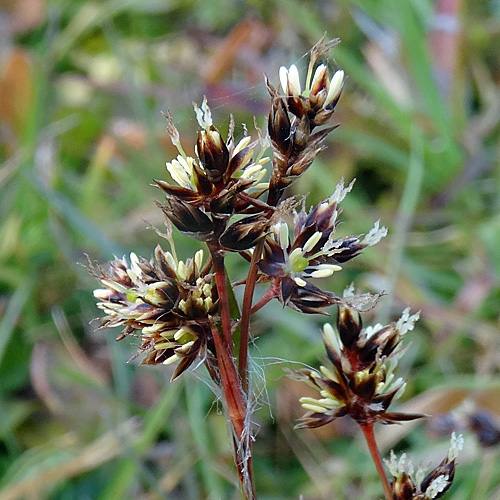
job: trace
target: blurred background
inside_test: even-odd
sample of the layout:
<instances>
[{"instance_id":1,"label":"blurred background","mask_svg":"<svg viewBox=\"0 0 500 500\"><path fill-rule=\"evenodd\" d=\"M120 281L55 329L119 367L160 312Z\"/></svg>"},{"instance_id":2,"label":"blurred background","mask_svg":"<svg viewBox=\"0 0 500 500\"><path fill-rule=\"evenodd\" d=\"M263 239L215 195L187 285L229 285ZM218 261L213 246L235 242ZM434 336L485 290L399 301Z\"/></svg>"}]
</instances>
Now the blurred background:
<instances>
[{"instance_id":1,"label":"blurred background","mask_svg":"<svg viewBox=\"0 0 500 500\"><path fill-rule=\"evenodd\" d=\"M365 323L396 319L406 305L423 312L399 371L409 382L398 409L433 414L427 421L377 429L382 451L411 452L415 464L436 464L445 456L451 430L465 432L465 449L459 457L456 482L446 498L466 500L500 499L499 419L500 415L500 178L499 161L500 111L500 1L430 0L264 0L205 2L194 0L0 0L0 499L193 500L238 498L224 419L201 369L170 384L170 367L143 367L125 363L137 350L132 338L115 343L116 331L95 331L94 280L83 267L86 255L103 263L132 251L149 258L160 239L148 226L162 227L162 217L154 202L162 194L151 186L152 178L169 178L163 164L175 156L160 111L171 110L186 151L192 151L197 129L191 103L207 95L218 128L227 131L229 113L234 113L239 136L245 122L253 132L253 115L263 128L270 103L262 80L265 72L276 85L279 66L295 63L304 75L309 48L325 33L343 40L326 61L332 71L341 67L348 77L334 120L343 125L330 136L328 148L294 187L294 193L309 193L308 205L330 195L340 177L358 180L345 201L339 235L367 233L378 217L389 228L389 236L336 273L328 287L339 294L352 280L361 291L387 291L378 308L365 316ZM307 389L283 377L282 366L299 367L288 359L315 366L323 355L319 327L329 318L301 316L272 303L255 317L254 375L261 408L256 414L255 468L260 499L376 499L382 494L375 470L354 425L342 421L316 432L292 430L302 412L297 400ZM198 247L178 233L178 253L184 259ZM242 278L245 266L235 258L229 261L231 279Z\"/></svg>"}]
</instances>

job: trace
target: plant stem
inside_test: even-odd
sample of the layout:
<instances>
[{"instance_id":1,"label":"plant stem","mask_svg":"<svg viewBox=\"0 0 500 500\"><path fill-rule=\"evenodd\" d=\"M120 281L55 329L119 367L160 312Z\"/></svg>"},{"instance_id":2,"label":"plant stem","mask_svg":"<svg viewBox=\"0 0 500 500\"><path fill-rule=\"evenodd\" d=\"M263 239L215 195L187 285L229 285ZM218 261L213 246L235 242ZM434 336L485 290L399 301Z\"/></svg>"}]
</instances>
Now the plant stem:
<instances>
[{"instance_id":1,"label":"plant stem","mask_svg":"<svg viewBox=\"0 0 500 500\"><path fill-rule=\"evenodd\" d=\"M373 430L373 422L368 424L364 424L360 426L365 438L371 455L376 467L377 471L382 483L386 500L393 500L393 497L390 484L386 475L382 461L376 442Z\"/></svg>"},{"instance_id":2,"label":"plant stem","mask_svg":"<svg viewBox=\"0 0 500 500\"><path fill-rule=\"evenodd\" d=\"M220 307L222 337L215 323L211 323L211 328L219 369L220 379L228 414L233 432L233 440L235 461L241 486L242 500L253 500L257 499L253 478L250 429L246 427L248 425L246 400L242 385L242 381L237 372L233 356L233 345L231 327L231 321L227 288L227 275L224 263L224 251L215 245L209 244Z\"/></svg>"},{"instance_id":3,"label":"plant stem","mask_svg":"<svg viewBox=\"0 0 500 500\"><path fill-rule=\"evenodd\" d=\"M270 287L256 304L252 307L251 312L252 315L262 308L263 307L271 300L277 296L279 292L277 287L274 283Z\"/></svg>"},{"instance_id":4,"label":"plant stem","mask_svg":"<svg viewBox=\"0 0 500 500\"><path fill-rule=\"evenodd\" d=\"M248 395L248 357L249 339L250 321L252 313L252 304L258 271L257 263L262 250L263 240L261 240L256 246L253 252L246 281L242 307L242 312L240 322L240 343L238 363L239 374L241 379L242 389Z\"/></svg>"},{"instance_id":5,"label":"plant stem","mask_svg":"<svg viewBox=\"0 0 500 500\"><path fill-rule=\"evenodd\" d=\"M213 267L220 306L222 329L224 340L230 353L233 351L232 344L233 346L231 331L231 322L228 296L226 286L226 272L224 262L224 255L221 249L209 244L208 246L211 254Z\"/></svg>"},{"instance_id":6,"label":"plant stem","mask_svg":"<svg viewBox=\"0 0 500 500\"><path fill-rule=\"evenodd\" d=\"M238 475L241 485L242 496L243 500L256 500L256 496L253 478L251 447L251 440L249 434L249 429L245 429L247 408L246 408L244 395L241 389L241 385L233 359L224 342L216 325L211 323L212 336L214 341L222 388L229 418L233 431L233 439L235 462L238 471Z\"/></svg>"}]
</instances>

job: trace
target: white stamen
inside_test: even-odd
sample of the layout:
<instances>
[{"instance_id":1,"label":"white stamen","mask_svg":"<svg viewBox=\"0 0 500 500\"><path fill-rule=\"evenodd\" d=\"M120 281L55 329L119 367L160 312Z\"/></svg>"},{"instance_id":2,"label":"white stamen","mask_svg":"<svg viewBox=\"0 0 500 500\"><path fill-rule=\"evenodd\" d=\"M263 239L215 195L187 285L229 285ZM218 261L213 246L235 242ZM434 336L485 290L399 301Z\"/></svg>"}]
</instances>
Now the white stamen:
<instances>
[{"instance_id":1,"label":"white stamen","mask_svg":"<svg viewBox=\"0 0 500 500\"><path fill-rule=\"evenodd\" d=\"M326 278L331 276L334 272L334 270L330 269L319 269L312 272L311 275L312 278Z\"/></svg>"},{"instance_id":2,"label":"white stamen","mask_svg":"<svg viewBox=\"0 0 500 500\"><path fill-rule=\"evenodd\" d=\"M307 284L307 282L303 280L303 279L299 277L295 277L294 280L294 281L297 285L301 287L305 287Z\"/></svg>"},{"instance_id":3,"label":"white stamen","mask_svg":"<svg viewBox=\"0 0 500 500\"><path fill-rule=\"evenodd\" d=\"M325 413L329 410L328 409L321 406L308 403L301 403L302 407L307 410L317 413Z\"/></svg>"},{"instance_id":4,"label":"white stamen","mask_svg":"<svg viewBox=\"0 0 500 500\"><path fill-rule=\"evenodd\" d=\"M394 400L396 400L400 398L403 394L405 392L406 386L407 385L405 381L399 388L396 393L394 397ZM394 387L398 385L398 383L402 382L403 379L402 378L398 378L394 383L392 387ZM387 392L391 392L392 389L391 390L387 390Z\"/></svg>"},{"instance_id":5,"label":"white stamen","mask_svg":"<svg viewBox=\"0 0 500 500\"><path fill-rule=\"evenodd\" d=\"M314 248L321 238L323 234L319 231L317 231L308 239L304 245L303 250L304 253L309 252Z\"/></svg>"},{"instance_id":6,"label":"white stamen","mask_svg":"<svg viewBox=\"0 0 500 500\"><path fill-rule=\"evenodd\" d=\"M279 70L279 75L280 81L284 94L287 95L288 93L288 71L286 67L285 66L281 66Z\"/></svg>"},{"instance_id":7,"label":"white stamen","mask_svg":"<svg viewBox=\"0 0 500 500\"><path fill-rule=\"evenodd\" d=\"M342 349L342 344L339 337L334 329L330 323L326 323L323 328L323 332L326 343L338 354L340 354Z\"/></svg>"},{"instance_id":8,"label":"white stamen","mask_svg":"<svg viewBox=\"0 0 500 500\"><path fill-rule=\"evenodd\" d=\"M279 237L279 242L282 249L286 249L288 247L289 241L289 233L288 226L285 222L281 222L278 227L279 233L278 231Z\"/></svg>"},{"instance_id":9,"label":"white stamen","mask_svg":"<svg viewBox=\"0 0 500 500\"><path fill-rule=\"evenodd\" d=\"M175 272L177 268L177 264L174 258L170 252L165 252L165 256L168 264Z\"/></svg>"},{"instance_id":10,"label":"white stamen","mask_svg":"<svg viewBox=\"0 0 500 500\"><path fill-rule=\"evenodd\" d=\"M203 251L204 250L200 249L195 254L194 258L195 264L198 270L201 270L203 261Z\"/></svg>"},{"instance_id":11,"label":"white stamen","mask_svg":"<svg viewBox=\"0 0 500 500\"><path fill-rule=\"evenodd\" d=\"M189 330L182 328L181 328L175 332L174 336L174 340L179 341L185 334L189 334L190 332ZM182 301L180 302L184 302L186 301Z\"/></svg>"},{"instance_id":12,"label":"white stamen","mask_svg":"<svg viewBox=\"0 0 500 500\"><path fill-rule=\"evenodd\" d=\"M301 94L301 90L300 81L298 70L296 66L295 65L291 65L288 72L288 88L292 95L297 95L297 96Z\"/></svg>"},{"instance_id":13,"label":"white stamen","mask_svg":"<svg viewBox=\"0 0 500 500\"><path fill-rule=\"evenodd\" d=\"M326 70L326 66L324 64L320 64L316 69L313 77L311 85L311 89L315 88L319 80L321 80L323 76L323 74Z\"/></svg>"},{"instance_id":14,"label":"white stamen","mask_svg":"<svg viewBox=\"0 0 500 500\"><path fill-rule=\"evenodd\" d=\"M176 352L186 353L193 344L194 346L195 341L193 340L187 342L176 350Z\"/></svg>"},{"instance_id":15,"label":"white stamen","mask_svg":"<svg viewBox=\"0 0 500 500\"><path fill-rule=\"evenodd\" d=\"M183 261L179 261L177 268L177 273L178 277L182 280L185 280L187 276L187 268L184 262Z\"/></svg>"},{"instance_id":16,"label":"white stamen","mask_svg":"<svg viewBox=\"0 0 500 500\"><path fill-rule=\"evenodd\" d=\"M329 90L327 96L325 100L325 106L334 100L339 94L342 88L344 77L344 71L339 69L333 76L331 80Z\"/></svg>"},{"instance_id":17,"label":"white stamen","mask_svg":"<svg viewBox=\"0 0 500 500\"><path fill-rule=\"evenodd\" d=\"M246 147L247 147L251 140L251 137L249 136L245 136L247 137L242 138L236 146L233 151L232 154L233 158L235 156Z\"/></svg>"},{"instance_id":18,"label":"white stamen","mask_svg":"<svg viewBox=\"0 0 500 500\"><path fill-rule=\"evenodd\" d=\"M320 366L320 370L323 375L329 379L333 381L338 381L338 379L336 375L330 370L327 368L323 366Z\"/></svg>"},{"instance_id":19,"label":"white stamen","mask_svg":"<svg viewBox=\"0 0 500 500\"><path fill-rule=\"evenodd\" d=\"M289 260L292 265L300 258L302 257L302 249L303 248L300 247L296 248L291 252L289 256Z\"/></svg>"},{"instance_id":20,"label":"white stamen","mask_svg":"<svg viewBox=\"0 0 500 500\"><path fill-rule=\"evenodd\" d=\"M173 363L179 360L181 358L176 354L175 354L171 356L164 361L163 360L163 364L168 365Z\"/></svg>"}]
</instances>

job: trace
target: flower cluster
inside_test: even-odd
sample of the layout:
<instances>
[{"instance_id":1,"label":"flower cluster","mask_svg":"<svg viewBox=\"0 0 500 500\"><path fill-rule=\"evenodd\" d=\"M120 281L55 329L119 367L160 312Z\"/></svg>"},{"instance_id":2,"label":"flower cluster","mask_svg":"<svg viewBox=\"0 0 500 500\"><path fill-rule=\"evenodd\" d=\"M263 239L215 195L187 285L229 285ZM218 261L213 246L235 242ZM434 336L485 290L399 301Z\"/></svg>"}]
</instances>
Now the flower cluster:
<instances>
[{"instance_id":1,"label":"flower cluster","mask_svg":"<svg viewBox=\"0 0 500 500\"><path fill-rule=\"evenodd\" d=\"M205 98L199 108L195 103L194 107L200 128L195 149L195 157L187 156L180 142L179 134L172 121L171 116L167 115L169 121L168 132L179 153L176 159L166 163L166 167L175 184L173 185L163 180L155 180L157 186L166 193L166 205L160 205L166 217L182 232L202 241L218 242L221 237L231 249L235 228L230 226L228 234L226 231L229 219L234 215L255 211L255 202L268 188L268 182L262 182L268 171L263 167L269 159L259 154L258 159L254 159L254 149L259 141L251 141L250 136L245 136L236 145L233 136L234 124L231 120L228 139L224 141L220 133L213 124L210 109ZM246 239L245 248L249 248L254 245L261 232L254 231L255 238ZM259 223L253 217L252 222Z\"/></svg>"},{"instance_id":2,"label":"flower cluster","mask_svg":"<svg viewBox=\"0 0 500 500\"><path fill-rule=\"evenodd\" d=\"M303 397L300 401L302 405L308 412L302 418L297 428L312 428L324 425L339 417L350 415L358 424L365 425L376 422L389 423L419 418L424 415L414 414L391 413L387 411L392 401L400 396L404 390L406 384L402 378L396 378L394 373L398 360L404 352L401 342L406 332L413 329L419 313L410 316L409 309L405 310L399 320L386 326L378 324L373 327L362 328L360 314L347 307L339 306L337 330L327 323L323 330L323 339L327 355L332 364L332 368L322 366L319 372L312 370L303 370L297 373L299 379L306 381L320 392L320 398Z\"/></svg>"},{"instance_id":3,"label":"flower cluster","mask_svg":"<svg viewBox=\"0 0 500 500\"><path fill-rule=\"evenodd\" d=\"M415 471L411 460L404 453L398 461L396 456L392 450L390 460L385 460L391 474L394 478L391 484L392 494L394 500L433 500L441 498L450 487L453 481L455 472L455 461L459 451L463 448L464 439L461 434L457 436L453 432L449 450L447 457L436 467L428 474L420 467Z\"/></svg>"},{"instance_id":4,"label":"flower cluster","mask_svg":"<svg viewBox=\"0 0 500 500\"><path fill-rule=\"evenodd\" d=\"M377 243L387 234L387 230L377 222L372 230L363 238L359 236L351 236L340 238L335 238L335 230L338 224L338 216L341 211L338 205L352 188L353 182L344 188L344 182L340 181L333 195L312 208L308 214L304 209L294 213L292 232L285 220L281 219L274 225L264 242L262 257L258 264L260 270L279 290L278 298L284 305L305 313L321 313L324 307L342 302L337 295L320 289L309 282L310 279L325 278L342 269L339 264L346 262L359 254L363 248Z\"/></svg>"},{"instance_id":5,"label":"flower cluster","mask_svg":"<svg viewBox=\"0 0 500 500\"><path fill-rule=\"evenodd\" d=\"M125 258L112 261L107 272L99 268L93 268L94 273L105 288L94 290L94 296L99 300L97 307L103 310L107 315L101 319L101 328L124 327L118 341L137 331L141 331L139 353L146 355L141 364L168 364L180 361L172 377L174 379L195 362L213 362L213 342L210 331L209 322L210 317L217 313L217 292L212 283L212 276L209 272L211 265L210 261L203 263L203 250L198 251L193 258L186 261L176 261L170 252L165 252L158 246L155 251L156 262L142 259L131 253L129 264Z\"/></svg>"},{"instance_id":6,"label":"flower cluster","mask_svg":"<svg viewBox=\"0 0 500 500\"><path fill-rule=\"evenodd\" d=\"M191 367L204 364L220 393L234 447L234 458L244 499L256 500L252 468L252 411L254 407L249 366L250 325L252 315L275 297L284 305L302 313L323 313L327 306L338 305L337 330L327 323L323 330L323 340L331 367L296 372L296 377L309 383L319 392L318 398L300 398L306 413L297 427L316 428L348 414L362 427L382 481L386 500L432 500L441 497L453 480L456 452L462 443L457 437L447 458L426 477L393 457L388 464L395 479L389 484L373 435L374 422L391 423L419 418L423 415L388 412L389 405L405 390L405 380L395 377L397 362L406 349L401 344L406 333L413 329L419 315L406 310L396 323L363 328L359 312L372 308L381 295L355 295L351 286L342 297L318 287L313 280L329 277L368 246L378 243L388 232L378 221L366 235L340 237L336 234L341 202L354 186L340 181L332 195L306 212L305 201L299 211L297 197L285 198L286 189L309 168L317 155L324 149L327 136L337 127L328 125L342 92L345 74L340 70L330 76L327 66L316 62L340 41L322 39L313 47L304 87L296 66L282 67L279 73L281 89L265 80L271 99L266 138L257 126L259 140L252 140L244 126L244 136L238 143L234 139L234 122L231 118L226 140L214 125L206 99L194 108L199 126L193 156L186 155L170 114L166 114L169 136L180 154L165 165L171 180L154 180L165 195L165 203L157 203L165 216L171 253L157 247L152 261L131 254L129 260L115 258L106 271L94 264L89 267L103 287L93 292L104 315L100 328L122 328L118 340L131 336L140 339L137 355L143 355L142 364L177 364L172 380ZM241 305L232 303L234 286L225 266L225 254L232 251L250 262L247 277L236 282L245 286ZM171 232L172 224L181 232L205 244L210 256L206 262L201 249L185 261L177 260ZM254 291L258 282L269 287L255 304ZM272 168L268 175L264 153L269 145L272 150Z\"/></svg>"},{"instance_id":7,"label":"flower cluster","mask_svg":"<svg viewBox=\"0 0 500 500\"><path fill-rule=\"evenodd\" d=\"M301 90L300 78L297 68L293 65L287 70L284 66L280 70L280 77L283 94L266 80L267 87L271 98L271 108L268 121L268 131L273 151L273 169L269 185L267 203L275 207L281 199L286 188L307 170L319 152L324 149L324 140L335 127L326 127L314 132L315 127L324 125L330 120L341 94L344 76L343 71L337 71L330 80L327 67L321 63L314 70L317 59L327 52L340 41L333 40L327 43L323 38L313 47L305 84L305 91Z\"/></svg>"}]
</instances>

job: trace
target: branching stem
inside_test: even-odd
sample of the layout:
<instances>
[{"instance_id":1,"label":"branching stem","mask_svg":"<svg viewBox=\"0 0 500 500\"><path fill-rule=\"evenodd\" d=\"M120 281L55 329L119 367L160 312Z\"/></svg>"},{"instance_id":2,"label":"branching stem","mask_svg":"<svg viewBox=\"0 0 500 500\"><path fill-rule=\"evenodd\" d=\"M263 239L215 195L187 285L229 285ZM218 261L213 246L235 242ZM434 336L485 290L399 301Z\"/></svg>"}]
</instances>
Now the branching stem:
<instances>
[{"instance_id":1,"label":"branching stem","mask_svg":"<svg viewBox=\"0 0 500 500\"><path fill-rule=\"evenodd\" d=\"M239 363L239 373L244 393L248 394L248 357L249 339L250 321L253 310L252 305L253 298L258 271L257 263L259 259L262 250L263 240L261 240L256 246L253 252L246 281L242 307L242 312L240 322L240 343L238 363Z\"/></svg>"},{"instance_id":2,"label":"branching stem","mask_svg":"<svg viewBox=\"0 0 500 500\"><path fill-rule=\"evenodd\" d=\"M273 283L270 287L253 307L252 306L251 315L252 315L258 311L268 303L269 301L278 296L279 291L277 286Z\"/></svg>"},{"instance_id":3,"label":"branching stem","mask_svg":"<svg viewBox=\"0 0 500 500\"><path fill-rule=\"evenodd\" d=\"M227 349L231 354L233 350L232 345L233 345L231 331L231 321L227 288L226 270L224 263L224 255L222 250L213 245L209 245L210 254L211 254L218 296L219 298L221 319L223 336Z\"/></svg>"},{"instance_id":4,"label":"branching stem","mask_svg":"<svg viewBox=\"0 0 500 500\"><path fill-rule=\"evenodd\" d=\"M382 483L386 500L393 500L393 497L391 489L384 467L376 442L373 430L373 422L368 424L360 425L362 431L366 440L369 450L376 467L377 471Z\"/></svg>"}]
</instances>

